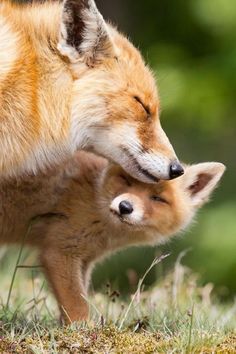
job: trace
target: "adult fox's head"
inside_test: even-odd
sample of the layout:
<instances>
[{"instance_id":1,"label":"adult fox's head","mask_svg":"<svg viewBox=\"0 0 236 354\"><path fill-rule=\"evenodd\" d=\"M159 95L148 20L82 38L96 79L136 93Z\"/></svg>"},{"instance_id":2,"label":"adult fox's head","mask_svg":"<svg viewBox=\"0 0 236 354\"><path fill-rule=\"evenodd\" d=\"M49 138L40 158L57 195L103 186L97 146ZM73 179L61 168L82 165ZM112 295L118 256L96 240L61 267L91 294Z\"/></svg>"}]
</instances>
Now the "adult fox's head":
<instances>
[{"instance_id":1,"label":"adult fox's head","mask_svg":"<svg viewBox=\"0 0 236 354\"><path fill-rule=\"evenodd\" d=\"M155 182L159 179L173 179L183 174L183 169L179 163L172 147L160 124L159 117L160 105L153 75L144 63L140 54L127 39L120 34L111 26L105 23L93 0L65 0L63 5L61 23L61 28L58 49L72 73L74 80L72 100L72 127L71 132L74 146L93 151L114 161L119 164L132 176L145 182Z\"/></svg>"}]
</instances>

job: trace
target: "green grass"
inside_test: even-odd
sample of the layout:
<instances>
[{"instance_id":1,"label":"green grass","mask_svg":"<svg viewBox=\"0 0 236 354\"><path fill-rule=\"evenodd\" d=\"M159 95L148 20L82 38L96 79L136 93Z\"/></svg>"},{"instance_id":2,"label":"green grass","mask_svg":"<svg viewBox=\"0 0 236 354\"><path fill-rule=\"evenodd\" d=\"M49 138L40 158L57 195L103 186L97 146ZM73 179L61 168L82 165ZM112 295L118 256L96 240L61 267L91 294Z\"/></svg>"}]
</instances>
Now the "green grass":
<instances>
[{"instance_id":1,"label":"green grass","mask_svg":"<svg viewBox=\"0 0 236 354\"><path fill-rule=\"evenodd\" d=\"M62 327L57 320L58 311L53 297L48 290L39 267L28 268L28 264L34 264L34 256L23 252L20 263L16 269L12 255L5 255L1 264L1 296L0 319L0 353L167 353L236 353L236 304L220 304L212 294L213 285L199 286L199 278L188 269L181 265L181 256L177 261L175 267L172 272L149 289L145 289L145 277L149 269L139 283L135 295L128 297L122 297L117 290L108 284L104 286L104 291L93 292L88 300L91 309L90 320L86 323ZM159 266L163 259L156 259L150 268ZM19 267L20 264L26 265L26 268Z\"/></svg>"}]
</instances>

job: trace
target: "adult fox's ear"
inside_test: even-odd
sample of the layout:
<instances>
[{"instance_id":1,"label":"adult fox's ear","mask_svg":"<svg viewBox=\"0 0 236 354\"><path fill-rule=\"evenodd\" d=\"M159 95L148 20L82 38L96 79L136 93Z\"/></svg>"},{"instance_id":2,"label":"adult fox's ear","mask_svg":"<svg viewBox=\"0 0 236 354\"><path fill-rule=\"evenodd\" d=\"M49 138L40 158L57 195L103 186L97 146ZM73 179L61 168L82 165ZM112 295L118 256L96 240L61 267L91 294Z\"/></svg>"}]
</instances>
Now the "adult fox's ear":
<instances>
[{"instance_id":1,"label":"adult fox's ear","mask_svg":"<svg viewBox=\"0 0 236 354\"><path fill-rule=\"evenodd\" d=\"M83 62L89 66L93 66L105 59L103 58L114 56L114 50L107 26L102 16L98 10L94 1L95 0L64 0L63 5L58 49L62 55L67 57L71 63Z\"/></svg>"},{"instance_id":2,"label":"adult fox's ear","mask_svg":"<svg viewBox=\"0 0 236 354\"><path fill-rule=\"evenodd\" d=\"M199 208L208 201L211 194L214 190L219 182L226 169L224 165L220 163L212 162L210 163L203 163L187 167L185 174L182 178L186 192L190 195L192 206L196 208Z\"/></svg>"}]
</instances>

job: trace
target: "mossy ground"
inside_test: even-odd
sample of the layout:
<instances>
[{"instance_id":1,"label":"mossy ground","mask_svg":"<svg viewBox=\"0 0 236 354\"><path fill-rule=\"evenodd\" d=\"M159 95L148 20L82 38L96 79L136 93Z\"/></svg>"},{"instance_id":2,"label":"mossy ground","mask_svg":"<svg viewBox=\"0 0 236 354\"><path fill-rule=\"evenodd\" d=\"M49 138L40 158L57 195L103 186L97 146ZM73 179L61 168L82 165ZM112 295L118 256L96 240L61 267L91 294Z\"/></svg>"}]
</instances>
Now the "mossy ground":
<instances>
[{"instance_id":1,"label":"mossy ground","mask_svg":"<svg viewBox=\"0 0 236 354\"><path fill-rule=\"evenodd\" d=\"M51 330L46 332L38 337L36 333L20 339L15 338L14 340L7 338L0 340L0 348L1 352L10 353L94 353L158 353L178 353L182 352L207 353L236 353L236 337L232 335L227 336L223 341L216 343L191 346L187 349L178 347L179 338L172 337L165 338L162 333L153 333L145 332L135 333L127 330L119 331L111 326L102 328L86 329L79 329L77 330L69 328Z\"/></svg>"},{"instance_id":2,"label":"mossy ground","mask_svg":"<svg viewBox=\"0 0 236 354\"><path fill-rule=\"evenodd\" d=\"M40 270L27 268L19 270L16 277L8 306L6 306L11 280L11 270L6 266L2 273L1 288L2 304L0 310L0 353L123 353L236 353L236 306L232 304L221 304L212 294L212 285L200 286L197 276L177 262L174 270L150 289L146 290L144 286L145 278L140 281L136 293L132 296L124 298L114 289L110 285L104 286L105 290L100 293L94 292L88 300L91 310L90 320L86 323L64 327L57 322L58 314L54 299L48 291L40 274ZM152 266L159 266L155 261Z\"/></svg>"}]
</instances>

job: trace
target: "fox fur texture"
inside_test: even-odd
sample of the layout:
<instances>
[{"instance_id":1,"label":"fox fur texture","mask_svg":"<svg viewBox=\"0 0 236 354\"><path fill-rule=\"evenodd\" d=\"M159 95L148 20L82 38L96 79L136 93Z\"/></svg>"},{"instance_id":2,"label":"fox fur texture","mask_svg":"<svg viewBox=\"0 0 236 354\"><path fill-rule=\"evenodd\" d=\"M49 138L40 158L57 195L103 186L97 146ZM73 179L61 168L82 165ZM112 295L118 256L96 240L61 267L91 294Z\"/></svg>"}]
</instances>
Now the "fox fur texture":
<instances>
[{"instance_id":1,"label":"fox fur texture","mask_svg":"<svg viewBox=\"0 0 236 354\"><path fill-rule=\"evenodd\" d=\"M63 316L66 322L78 321L88 318L88 307L86 299L92 269L97 262L120 249L132 246L155 245L165 242L173 235L185 229L191 222L199 208L207 201L224 173L225 167L219 163L203 163L186 167L185 175L172 181L161 181L156 184L146 184L131 177L117 165L111 164L107 160L85 152L79 152L76 156L65 164L49 171L45 174L29 177L23 180L13 180L0 184L0 198L2 202L0 212L1 231L0 236L0 244L22 244L23 239L26 245L38 248L41 262L56 297ZM29 232L26 239L27 229Z\"/></svg>"},{"instance_id":2,"label":"fox fur texture","mask_svg":"<svg viewBox=\"0 0 236 354\"><path fill-rule=\"evenodd\" d=\"M22 5L3 0L0 4L0 176L5 177L35 173L66 159L79 149L95 152L119 164L132 176L145 182L155 182L159 179L170 179L180 176L183 172L172 147L161 126L159 118L160 104L155 81L152 73L145 64L138 50L121 34L113 27L105 22L93 0L77 0L51 1Z\"/></svg>"}]
</instances>

